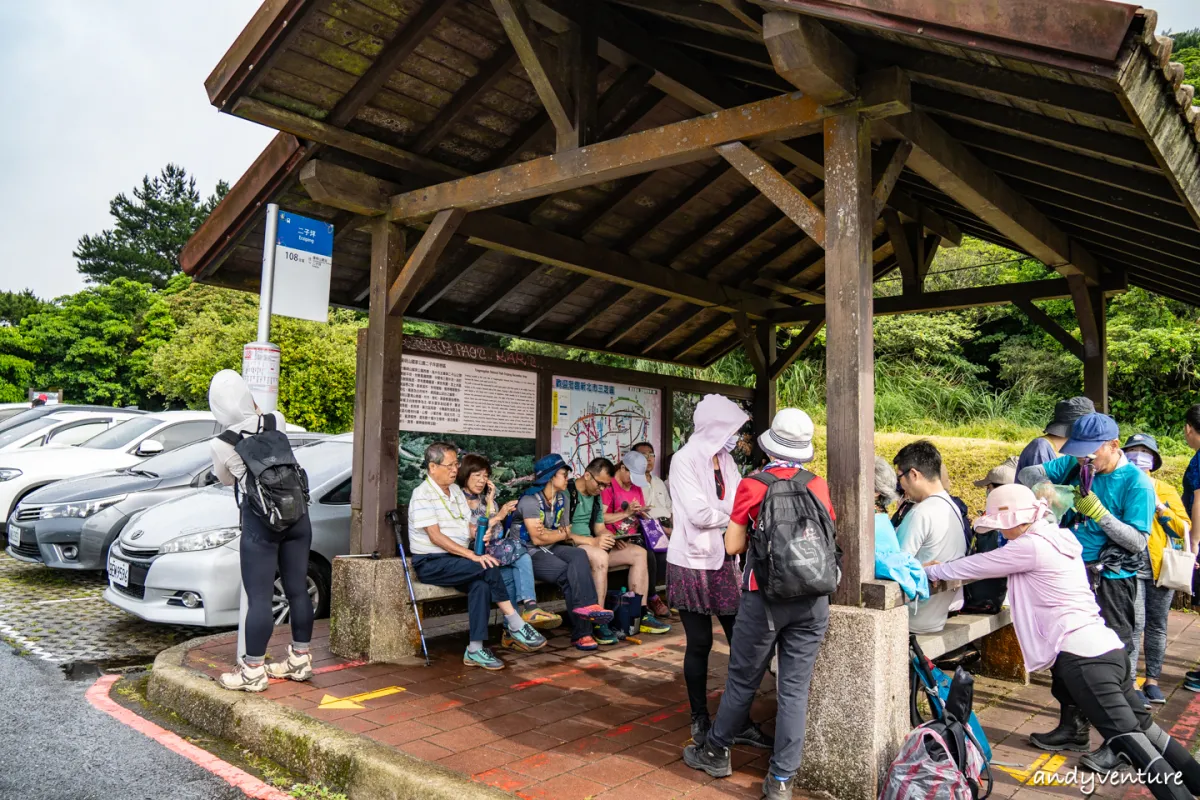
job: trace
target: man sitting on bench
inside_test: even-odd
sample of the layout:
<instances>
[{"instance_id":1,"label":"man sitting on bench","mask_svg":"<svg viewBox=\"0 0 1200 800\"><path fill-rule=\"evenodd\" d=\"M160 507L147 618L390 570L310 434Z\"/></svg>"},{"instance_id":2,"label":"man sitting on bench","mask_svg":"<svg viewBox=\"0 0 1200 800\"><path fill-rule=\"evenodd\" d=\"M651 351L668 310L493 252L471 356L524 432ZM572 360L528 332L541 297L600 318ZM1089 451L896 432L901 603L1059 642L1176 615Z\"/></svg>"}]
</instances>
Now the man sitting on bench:
<instances>
[{"instance_id":1,"label":"man sitting on bench","mask_svg":"<svg viewBox=\"0 0 1200 800\"><path fill-rule=\"evenodd\" d=\"M472 549L471 512L465 496L455 481L459 465L457 449L449 443L435 442L427 447L424 456L428 476L412 493L409 504L408 534L413 567L419 580L428 585L454 588L468 595L469 634L470 641L463 658L463 664L491 670L502 670L505 664L486 647L491 604L495 603L504 615L506 624L501 646L528 652L545 647L546 639L521 618L511 603L497 560L488 554L477 555Z\"/></svg>"}]
</instances>

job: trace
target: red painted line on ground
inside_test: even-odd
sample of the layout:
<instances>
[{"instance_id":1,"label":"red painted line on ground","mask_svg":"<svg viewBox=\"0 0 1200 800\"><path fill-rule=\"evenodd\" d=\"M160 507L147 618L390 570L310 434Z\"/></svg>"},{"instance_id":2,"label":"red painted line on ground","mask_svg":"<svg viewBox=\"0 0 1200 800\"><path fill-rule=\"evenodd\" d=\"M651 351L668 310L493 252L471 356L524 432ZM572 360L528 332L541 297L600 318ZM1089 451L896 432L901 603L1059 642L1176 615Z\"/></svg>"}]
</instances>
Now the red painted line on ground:
<instances>
[{"instance_id":1,"label":"red painted line on ground","mask_svg":"<svg viewBox=\"0 0 1200 800\"><path fill-rule=\"evenodd\" d=\"M1193 740L1200 726L1200 693L1196 693L1168 732L1170 736L1178 741L1190 752ZM1152 798L1151 792L1144 786L1134 784L1123 796L1122 800L1131 800L1135 798Z\"/></svg>"},{"instance_id":2,"label":"red painted line on ground","mask_svg":"<svg viewBox=\"0 0 1200 800\"><path fill-rule=\"evenodd\" d=\"M116 675L107 675L99 678L86 693L87 700L94 707L217 776L249 797L258 800L292 800L291 795L270 786L259 779L206 751L190 743L173 733L121 706L110 698L109 693L112 685L120 678Z\"/></svg>"}]
</instances>

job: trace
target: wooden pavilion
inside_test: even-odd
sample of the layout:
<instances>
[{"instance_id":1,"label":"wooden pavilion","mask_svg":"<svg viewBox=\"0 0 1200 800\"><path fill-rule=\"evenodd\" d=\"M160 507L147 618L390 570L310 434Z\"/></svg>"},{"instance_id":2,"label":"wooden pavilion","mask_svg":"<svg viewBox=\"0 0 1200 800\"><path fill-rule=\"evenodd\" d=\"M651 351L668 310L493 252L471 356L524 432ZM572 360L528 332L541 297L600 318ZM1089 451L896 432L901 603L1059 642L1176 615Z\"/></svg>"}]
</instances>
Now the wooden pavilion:
<instances>
[{"instance_id":1,"label":"wooden pavilion","mask_svg":"<svg viewBox=\"0 0 1200 800\"><path fill-rule=\"evenodd\" d=\"M383 514L394 506L401 339L403 317L701 367L742 346L756 372L755 423L764 428L774 410L774 381L826 325L830 478L847 568L838 602L857 609L873 570L871 470L864 468L873 454L873 315L1014 303L1084 362L1086 391L1102 407L1106 398L1105 296L1134 285L1200 305L1195 259L1200 253L1200 117L1151 10L1105 0L1009 0L1001 4L946 0L267 0L206 82L217 108L281 131L184 249L183 269L202 281L257 291L267 202L335 224L332 303L370 311L370 326L360 363L366 376L356 415L364 551L385 538ZM925 293L924 278L937 248L956 245L966 233L1040 259L1061 277L1027 283ZM1075 301L1082 341L1056 325L1034 302L1069 297ZM873 282L898 270L903 294L873 300ZM804 327L777 348L777 327Z\"/></svg>"}]
</instances>

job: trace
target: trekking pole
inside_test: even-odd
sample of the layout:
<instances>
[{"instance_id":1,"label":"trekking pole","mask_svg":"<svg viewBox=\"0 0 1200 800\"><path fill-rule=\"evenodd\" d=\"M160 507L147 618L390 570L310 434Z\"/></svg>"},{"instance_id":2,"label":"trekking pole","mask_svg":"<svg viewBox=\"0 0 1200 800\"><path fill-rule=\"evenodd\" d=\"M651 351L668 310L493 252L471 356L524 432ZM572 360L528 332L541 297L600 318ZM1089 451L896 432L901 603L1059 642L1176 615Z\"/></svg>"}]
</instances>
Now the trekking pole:
<instances>
[{"instance_id":1,"label":"trekking pole","mask_svg":"<svg viewBox=\"0 0 1200 800\"><path fill-rule=\"evenodd\" d=\"M386 513L386 518L393 528L406 581L408 588L417 625L426 666L431 666L430 659L424 634L421 619L409 570L409 563L401 540L399 515L395 509Z\"/></svg>"}]
</instances>

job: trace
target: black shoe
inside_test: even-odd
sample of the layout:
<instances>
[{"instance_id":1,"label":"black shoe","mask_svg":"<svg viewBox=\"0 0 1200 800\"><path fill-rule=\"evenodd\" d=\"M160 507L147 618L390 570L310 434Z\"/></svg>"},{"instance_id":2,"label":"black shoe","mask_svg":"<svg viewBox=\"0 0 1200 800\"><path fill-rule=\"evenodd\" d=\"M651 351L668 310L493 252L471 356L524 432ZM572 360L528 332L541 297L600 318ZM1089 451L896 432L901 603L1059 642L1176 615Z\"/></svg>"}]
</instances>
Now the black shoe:
<instances>
[{"instance_id":1,"label":"black shoe","mask_svg":"<svg viewBox=\"0 0 1200 800\"><path fill-rule=\"evenodd\" d=\"M707 735L711 727L711 719L707 714L701 715L692 715L691 729L692 741L697 747L703 747L706 741Z\"/></svg>"},{"instance_id":2,"label":"black shoe","mask_svg":"<svg viewBox=\"0 0 1200 800\"><path fill-rule=\"evenodd\" d=\"M764 733L760 727L751 721L748 720L745 728L738 734L734 738L734 744L745 745L767 750L773 750L774 744L773 738Z\"/></svg>"},{"instance_id":3,"label":"black shoe","mask_svg":"<svg viewBox=\"0 0 1200 800\"><path fill-rule=\"evenodd\" d=\"M1080 765L1089 771L1105 775L1118 768L1123 762L1121 758L1106 744L1096 750L1083 755L1080 759Z\"/></svg>"},{"instance_id":4,"label":"black shoe","mask_svg":"<svg viewBox=\"0 0 1200 800\"><path fill-rule=\"evenodd\" d=\"M714 778L729 777L732 773L730 749L726 747L717 749L706 746L688 745L683 751L683 760L691 768L703 771Z\"/></svg>"},{"instance_id":5,"label":"black shoe","mask_svg":"<svg viewBox=\"0 0 1200 800\"><path fill-rule=\"evenodd\" d=\"M781 781L769 773L764 779L762 788L763 796L767 800L791 800L795 781L795 776L785 781Z\"/></svg>"},{"instance_id":6,"label":"black shoe","mask_svg":"<svg viewBox=\"0 0 1200 800\"><path fill-rule=\"evenodd\" d=\"M1089 724L1077 706L1065 706L1060 709L1060 724L1053 730L1046 733L1035 733L1030 735L1029 743L1037 749L1055 752L1064 751L1087 752L1090 746L1089 739Z\"/></svg>"},{"instance_id":7,"label":"black shoe","mask_svg":"<svg viewBox=\"0 0 1200 800\"><path fill-rule=\"evenodd\" d=\"M1193 670L1185 673L1185 680L1192 682L1200 683L1200 670ZM1196 608L1200 611L1200 606Z\"/></svg>"}]
</instances>

